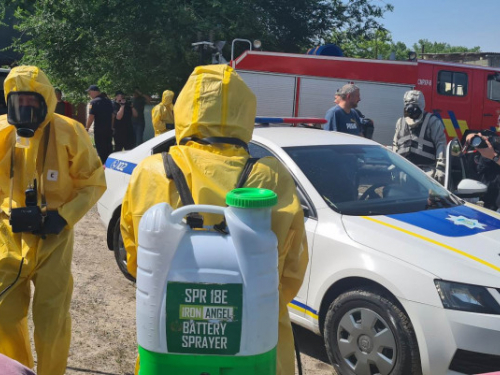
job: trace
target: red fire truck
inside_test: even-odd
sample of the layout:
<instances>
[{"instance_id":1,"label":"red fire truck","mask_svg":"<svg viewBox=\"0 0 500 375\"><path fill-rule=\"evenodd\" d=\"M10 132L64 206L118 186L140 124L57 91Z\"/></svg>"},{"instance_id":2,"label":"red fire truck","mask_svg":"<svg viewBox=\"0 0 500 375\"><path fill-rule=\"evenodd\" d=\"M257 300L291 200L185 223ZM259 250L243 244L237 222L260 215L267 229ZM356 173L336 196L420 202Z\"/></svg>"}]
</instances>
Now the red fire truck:
<instances>
[{"instance_id":1,"label":"red fire truck","mask_svg":"<svg viewBox=\"0 0 500 375\"><path fill-rule=\"evenodd\" d=\"M363 114L375 122L374 140L386 145L392 144L396 121L403 113L403 95L407 90L414 89L423 91L426 101L426 110L435 114L443 120L448 138L461 137L466 129L490 129L500 132L500 68L496 68L423 60L412 62L377 60L311 55L247 51L232 62L233 66L257 95L257 116L305 117L324 117L325 113L333 104L334 95L337 89L347 83L355 83L361 89L361 101L358 107Z\"/></svg>"}]
</instances>

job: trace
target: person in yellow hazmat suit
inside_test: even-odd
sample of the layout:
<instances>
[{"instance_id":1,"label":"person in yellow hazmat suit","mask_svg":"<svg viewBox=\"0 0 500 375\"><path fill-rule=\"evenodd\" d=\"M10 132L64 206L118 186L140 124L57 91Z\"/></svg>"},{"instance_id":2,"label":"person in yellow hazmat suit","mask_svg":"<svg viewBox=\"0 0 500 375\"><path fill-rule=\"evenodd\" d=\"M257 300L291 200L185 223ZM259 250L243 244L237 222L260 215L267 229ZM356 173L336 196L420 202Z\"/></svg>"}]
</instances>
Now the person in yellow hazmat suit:
<instances>
[{"instance_id":1,"label":"person in yellow hazmat suit","mask_svg":"<svg viewBox=\"0 0 500 375\"><path fill-rule=\"evenodd\" d=\"M252 136L256 111L256 97L235 71L227 65L212 65L196 67L178 97L174 109L177 146L171 146L169 153L184 174L195 203L225 206L225 194L235 187L249 155L245 148ZM292 177L284 166L274 157L266 157L259 160L253 167L244 186L270 189L277 193L278 201L272 212L272 228L278 239L280 308L277 374L288 375L294 373L294 341L287 306L295 296L301 286L308 261L307 243L305 234L303 213ZM127 268L135 278L137 267L137 254L139 221L147 209L160 202L168 202L174 209L182 205L180 198L173 181L166 178L161 154L155 154L143 160L134 170L122 204L121 230L127 254ZM205 225L213 225L221 222L221 216L204 213Z\"/></svg>"},{"instance_id":2,"label":"person in yellow hazmat suit","mask_svg":"<svg viewBox=\"0 0 500 375\"><path fill-rule=\"evenodd\" d=\"M157 136L166 132L166 131L174 129L174 123L173 102L174 92L169 90L165 90L162 95L162 101L152 109L152 122L155 134Z\"/></svg>"},{"instance_id":3,"label":"person in yellow hazmat suit","mask_svg":"<svg viewBox=\"0 0 500 375\"><path fill-rule=\"evenodd\" d=\"M71 333L71 321L69 311L73 285L71 266L73 246L73 227L96 202L106 189L103 167L82 124L69 118L54 113L57 102L54 89L45 74L39 68L32 66L20 66L13 69L4 81L5 98L7 103L7 115L0 116L0 352L32 369L34 364L31 352L27 321L31 282L34 286L32 309L38 375L61 375L65 373Z\"/></svg>"}]
</instances>

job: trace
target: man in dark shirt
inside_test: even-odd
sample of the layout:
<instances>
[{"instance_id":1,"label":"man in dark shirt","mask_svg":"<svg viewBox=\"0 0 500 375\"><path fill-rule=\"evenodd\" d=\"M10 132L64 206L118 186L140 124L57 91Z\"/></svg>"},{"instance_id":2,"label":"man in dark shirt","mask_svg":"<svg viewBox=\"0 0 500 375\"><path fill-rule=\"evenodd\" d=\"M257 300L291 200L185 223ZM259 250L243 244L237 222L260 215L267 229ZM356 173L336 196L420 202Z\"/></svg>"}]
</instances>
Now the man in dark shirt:
<instances>
[{"instance_id":1,"label":"man in dark shirt","mask_svg":"<svg viewBox=\"0 0 500 375\"><path fill-rule=\"evenodd\" d=\"M62 91L56 87L55 91L57 102L55 112L56 113L72 118L72 107L70 103L62 99Z\"/></svg>"},{"instance_id":2,"label":"man in dark shirt","mask_svg":"<svg viewBox=\"0 0 500 375\"><path fill-rule=\"evenodd\" d=\"M112 151L112 124L113 106L110 100L100 92L99 88L95 85L92 85L86 90L91 98L90 107L86 126L87 132L94 122L94 139L97 152L103 164L105 164L106 160Z\"/></svg>"},{"instance_id":3,"label":"man in dark shirt","mask_svg":"<svg viewBox=\"0 0 500 375\"><path fill-rule=\"evenodd\" d=\"M115 95L115 100L113 104L114 109L113 120L113 135L115 146L114 152L135 148L135 138L132 123L132 117L138 115L136 111L126 99L124 93L121 91L117 91Z\"/></svg>"},{"instance_id":4,"label":"man in dark shirt","mask_svg":"<svg viewBox=\"0 0 500 375\"><path fill-rule=\"evenodd\" d=\"M132 102L132 107L137 111L137 115L134 115L133 119L132 119L136 145L137 146L143 143L143 135L145 127L144 109L146 104L150 102L151 98L140 91L137 86L134 91Z\"/></svg>"},{"instance_id":5,"label":"man in dark shirt","mask_svg":"<svg viewBox=\"0 0 500 375\"><path fill-rule=\"evenodd\" d=\"M338 104L328 110L325 117L327 121L323 130L342 132L357 135L362 135L360 123L361 122L357 112L351 110L356 108L358 103L360 100L360 91L358 87L353 84L346 84L339 90L337 92L335 96L335 103Z\"/></svg>"}]
</instances>

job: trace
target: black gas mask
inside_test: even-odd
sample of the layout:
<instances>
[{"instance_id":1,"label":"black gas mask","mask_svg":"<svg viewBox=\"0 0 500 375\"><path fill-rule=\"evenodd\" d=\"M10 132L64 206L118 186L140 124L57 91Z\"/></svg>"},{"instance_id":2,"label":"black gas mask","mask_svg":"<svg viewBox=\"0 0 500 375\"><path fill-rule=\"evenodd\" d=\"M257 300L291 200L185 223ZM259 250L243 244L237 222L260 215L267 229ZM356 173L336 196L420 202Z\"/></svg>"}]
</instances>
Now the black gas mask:
<instances>
[{"instance_id":1,"label":"black gas mask","mask_svg":"<svg viewBox=\"0 0 500 375\"><path fill-rule=\"evenodd\" d=\"M47 106L43 96L35 92L20 92L10 92L7 97L7 117L8 123L16 127L18 137L28 138L33 137L34 133L45 119L47 115Z\"/></svg>"},{"instance_id":2,"label":"black gas mask","mask_svg":"<svg viewBox=\"0 0 500 375\"><path fill-rule=\"evenodd\" d=\"M404 110L404 117L408 117L414 120L416 120L422 115L422 111L419 106L415 103L410 103L405 105Z\"/></svg>"}]
</instances>

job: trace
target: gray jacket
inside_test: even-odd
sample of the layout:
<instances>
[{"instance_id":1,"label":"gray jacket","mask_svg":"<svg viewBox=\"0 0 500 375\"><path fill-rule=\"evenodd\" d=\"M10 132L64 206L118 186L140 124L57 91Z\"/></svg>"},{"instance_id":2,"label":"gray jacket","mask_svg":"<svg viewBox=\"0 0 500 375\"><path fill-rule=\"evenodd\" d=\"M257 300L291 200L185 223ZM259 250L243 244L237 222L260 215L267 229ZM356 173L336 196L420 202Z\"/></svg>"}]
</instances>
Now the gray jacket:
<instances>
[{"instance_id":1,"label":"gray jacket","mask_svg":"<svg viewBox=\"0 0 500 375\"><path fill-rule=\"evenodd\" d=\"M418 136L412 135L410 127L406 122L404 116L397 121L393 144L393 151L404 155L409 152L431 160L435 160L435 168L444 171L446 163L446 139L443 122L438 117L426 112L424 117L419 122L412 126L412 128L422 125L420 134ZM410 147L410 150L402 149L402 144L412 138L414 142L418 143L418 147ZM435 154L431 155L425 152L425 147L432 147Z\"/></svg>"}]
</instances>

